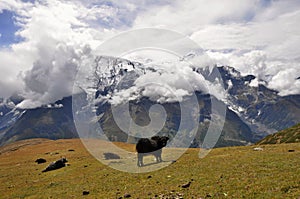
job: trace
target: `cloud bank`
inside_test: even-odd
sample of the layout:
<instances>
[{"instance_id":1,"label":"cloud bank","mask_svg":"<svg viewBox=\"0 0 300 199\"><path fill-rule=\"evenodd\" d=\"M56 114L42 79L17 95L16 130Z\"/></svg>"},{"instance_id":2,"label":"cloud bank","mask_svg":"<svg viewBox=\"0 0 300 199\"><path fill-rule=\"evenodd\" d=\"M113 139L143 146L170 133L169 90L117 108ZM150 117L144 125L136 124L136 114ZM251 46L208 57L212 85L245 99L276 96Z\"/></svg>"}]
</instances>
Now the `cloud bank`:
<instances>
[{"instance_id":1,"label":"cloud bank","mask_svg":"<svg viewBox=\"0 0 300 199\"><path fill-rule=\"evenodd\" d=\"M204 93L208 93L213 95L221 100L225 100L226 96L226 93L222 85L216 82L212 83L207 80L200 74L194 71L192 65L188 62L173 58L172 61L163 61L159 59L151 60L148 59L146 63L142 61L144 63L143 67L147 70L144 74L140 74L134 81L133 85L130 88L118 90L113 93L110 102L113 104L121 104L128 101L129 99L132 100L140 99L142 97L147 97L151 100L160 103L165 103L180 102L184 101L185 97L194 95L194 91L200 91Z\"/></svg>"},{"instance_id":2,"label":"cloud bank","mask_svg":"<svg viewBox=\"0 0 300 199\"><path fill-rule=\"evenodd\" d=\"M172 1L168 0L160 1L111 1L95 0L83 1L79 0L73 1L64 0L28 1L12 0L0 2L0 12L7 10L14 14L14 25L19 28L15 35L22 38L20 42L0 47L1 70L0 77L0 96L5 98L16 92L22 94L25 99L18 107L23 108L33 108L45 104L53 102L71 94L74 77L82 60L86 56L103 41L125 30L146 27L161 27L177 31L186 35L199 44L207 53L213 62L220 65L230 65L245 74L252 74L267 82L268 87L279 91L280 95L300 94L299 72L300 50L299 46L300 42L300 1L286 1L250 0L242 1L194 0Z\"/></svg>"}]
</instances>

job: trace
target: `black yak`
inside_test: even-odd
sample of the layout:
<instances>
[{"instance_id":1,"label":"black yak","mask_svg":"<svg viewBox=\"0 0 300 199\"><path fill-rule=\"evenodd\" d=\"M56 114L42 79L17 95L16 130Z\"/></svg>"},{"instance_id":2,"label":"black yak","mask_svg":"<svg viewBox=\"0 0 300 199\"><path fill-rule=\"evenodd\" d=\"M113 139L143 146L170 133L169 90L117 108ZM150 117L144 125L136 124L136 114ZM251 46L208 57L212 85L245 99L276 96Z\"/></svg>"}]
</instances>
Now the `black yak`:
<instances>
[{"instance_id":1,"label":"black yak","mask_svg":"<svg viewBox=\"0 0 300 199\"><path fill-rule=\"evenodd\" d=\"M64 167L65 167L65 163L68 162L66 158L62 158L58 160L49 164L47 168L42 171L43 172L45 172L58 169Z\"/></svg>"},{"instance_id":2,"label":"black yak","mask_svg":"<svg viewBox=\"0 0 300 199\"><path fill-rule=\"evenodd\" d=\"M137 164L139 167L143 166L143 156L146 155L150 155L150 154L155 156L157 162L162 162L161 154L162 152L162 148L166 146L169 139L168 137L164 136L154 136L149 139L149 138L140 138L136 145L136 149L138 158Z\"/></svg>"}]
</instances>

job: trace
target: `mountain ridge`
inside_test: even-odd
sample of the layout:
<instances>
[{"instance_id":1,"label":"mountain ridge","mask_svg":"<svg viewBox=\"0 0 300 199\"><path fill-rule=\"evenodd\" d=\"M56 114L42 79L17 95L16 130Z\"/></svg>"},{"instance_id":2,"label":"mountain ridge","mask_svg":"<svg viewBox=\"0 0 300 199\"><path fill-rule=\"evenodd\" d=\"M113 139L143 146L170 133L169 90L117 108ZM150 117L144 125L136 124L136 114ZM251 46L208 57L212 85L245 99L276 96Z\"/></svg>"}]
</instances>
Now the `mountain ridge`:
<instances>
[{"instance_id":1,"label":"mountain ridge","mask_svg":"<svg viewBox=\"0 0 300 199\"><path fill-rule=\"evenodd\" d=\"M223 82L227 95L225 101L220 101L226 108L227 114L224 127L219 140L216 146L223 146L246 145L250 143L254 143L266 136L299 123L300 113L300 95L279 96L277 91L269 89L263 82L252 75L247 75L243 76L240 72L229 66L215 66L212 68L193 68L194 72L202 74L208 80L213 82L217 79ZM50 105L46 105L39 108L26 110L16 109L15 106L21 98L10 99L6 101L0 99L0 145L18 140L38 137L54 139L78 137L74 121L72 109L72 97L67 97ZM95 98L104 97L109 96L114 90L122 88L130 88L136 78L148 71L162 73L151 67L147 68L140 63L127 60L101 57L95 60L93 77L94 85L93 89L96 89ZM95 105L96 115L101 116L97 121L106 132L104 132L108 139L117 139L117 141L130 142L135 142L136 139L129 139L127 135L118 128L114 122L108 101L101 101ZM191 144L190 142L191 147L200 147L210 122L212 114L211 109L211 100L215 96L199 92L196 92L200 108L199 117L199 128L195 138ZM136 111L131 112L131 117L138 123L140 120L145 125L149 122L148 109L155 103L148 98L142 98L131 102L131 108ZM178 117L180 113L177 103L165 103L164 105L170 112L167 123L160 133L174 136L180 121ZM254 81L258 81L257 85L252 85Z\"/></svg>"}]
</instances>

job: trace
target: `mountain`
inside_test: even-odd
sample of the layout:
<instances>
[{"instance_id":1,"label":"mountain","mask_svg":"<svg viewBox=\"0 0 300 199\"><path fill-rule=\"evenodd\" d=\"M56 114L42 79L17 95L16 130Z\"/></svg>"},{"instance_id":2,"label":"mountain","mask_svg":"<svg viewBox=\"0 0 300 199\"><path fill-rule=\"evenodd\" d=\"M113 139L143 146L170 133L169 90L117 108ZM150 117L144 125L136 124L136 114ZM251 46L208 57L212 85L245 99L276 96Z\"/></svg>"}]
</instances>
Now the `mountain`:
<instances>
[{"instance_id":1,"label":"mountain","mask_svg":"<svg viewBox=\"0 0 300 199\"><path fill-rule=\"evenodd\" d=\"M242 76L240 72L231 67L224 66L222 67L218 67L218 70L221 74L225 89L228 91L227 104L229 108L236 112L240 117L252 130L252 132L256 132L258 137L262 135L272 134L280 130L285 129L294 125L300 121L300 95L279 96L277 91L267 88L266 83L256 78L255 76L251 75ZM207 78L215 78L213 71ZM258 82L254 84L253 82Z\"/></svg>"},{"instance_id":2,"label":"mountain","mask_svg":"<svg viewBox=\"0 0 300 199\"><path fill-rule=\"evenodd\" d=\"M213 101L226 108L226 116L224 126L216 146L217 147L243 145L254 143L268 135L287 128L300 122L300 95L280 96L277 91L272 90L267 87L267 83L252 75L243 75L238 71L231 67L227 66L199 68L195 67L193 69L195 73L201 73L208 81L213 82L217 80L223 83L226 90L226 98L222 100L216 98L214 95L199 91L195 92L200 109L199 116L199 127L195 137L192 141L182 136L181 141L187 145L193 147L201 147L210 124L213 114L217 117L221 117L221 113L213 113L211 107ZM75 126L72 109L72 98L68 97L49 105L34 109L26 110L21 110L14 108L22 99L16 97L6 100L0 99L0 146L14 141L31 138L47 138L54 139L78 137ZM97 116L95 121L92 117L93 122L100 125L106 137L111 140L132 143L136 142L137 138L129 136L120 129L114 120L112 112L112 105L108 99L111 94L117 90L126 89L131 88L137 78L147 73L164 73L154 67L144 65L140 63L118 58L106 57L96 57L92 70L94 70L91 77L85 78L92 81L93 85L85 84L81 85L85 91L97 91L93 94L85 93L77 94L82 98L92 97L97 101L93 106L94 111ZM130 115L136 124L144 126L150 123L149 110L152 105L157 104L156 100L149 97L140 97L129 101ZM176 102L160 102L166 111L166 122L159 134L166 134L172 137L176 136L181 119L180 103ZM91 126L89 130L86 134L91 136L99 133L96 125L92 125L89 120L87 125ZM187 135L192 130L187 126L185 130ZM90 104L84 104L84 106L90 106ZM84 82L84 78L80 79Z\"/></svg>"},{"instance_id":3,"label":"mountain","mask_svg":"<svg viewBox=\"0 0 300 199\"><path fill-rule=\"evenodd\" d=\"M224 127L219 140L216 144L216 147L228 146L245 145L249 143L254 141L251 130L239 117L236 113L231 110L227 108L227 113L225 121ZM210 122L209 120L211 116L211 96L206 94L197 93L197 95L201 111L199 112L200 118L199 125L197 133L190 147L199 147L203 141L207 131ZM111 141L118 141L134 143L136 142L138 138L133 138L122 132L116 123L115 123L111 109L110 105L106 110L101 119L100 124L104 132L107 137L111 137L114 139ZM166 123L163 128L160 132L160 134L166 134L170 137L175 137L178 130L181 118L180 117L180 107L179 103L167 103L162 105L167 113ZM149 108L156 103L146 98L144 98L139 101L135 101L130 104L131 116L135 122L139 125L143 126L147 125L150 121L148 114ZM183 137L181 140L183 146L190 145L189 140Z\"/></svg>"},{"instance_id":4,"label":"mountain","mask_svg":"<svg viewBox=\"0 0 300 199\"><path fill-rule=\"evenodd\" d=\"M283 130L271 135L269 135L257 143L258 144L272 144L289 143L299 143L300 141L300 123L298 123L298 124L294 126L287 129Z\"/></svg>"},{"instance_id":5,"label":"mountain","mask_svg":"<svg viewBox=\"0 0 300 199\"><path fill-rule=\"evenodd\" d=\"M55 103L60 105L58 105L51 107L49 105L44 107L34 109L24 110L9 109L9 107L3 106L1 110L7 110L7 113L2 115L0 120L2 124L0 130L0 145L13 142L18 140L22 140L32 138L45 138L52 139L69 138L73 138L78 137L75 126L73 120L71 96Z\"/></svg>"}]
</instances>

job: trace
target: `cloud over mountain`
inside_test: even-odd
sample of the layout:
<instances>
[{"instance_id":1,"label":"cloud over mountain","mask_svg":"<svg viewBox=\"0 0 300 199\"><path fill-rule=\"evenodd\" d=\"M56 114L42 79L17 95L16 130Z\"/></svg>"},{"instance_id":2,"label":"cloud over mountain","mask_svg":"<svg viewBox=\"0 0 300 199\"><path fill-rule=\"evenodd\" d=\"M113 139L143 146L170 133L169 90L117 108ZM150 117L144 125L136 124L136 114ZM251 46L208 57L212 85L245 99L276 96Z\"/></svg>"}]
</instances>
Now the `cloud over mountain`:
<instances>
[{"instance_id":1,"label":"cloud over mountain","mask_svg":"<svg viewBox=\"0 0 300 199\"><path fill-rule=\"evenodd\" d=\"M251 1L200 1L196 0L186 1L121 1L70 1L66 0L28 1L10 0L12 1L0 2L0 12L7 10L14 15L14 25L19 28L15 35L23 39L20 41L0 48L1 65L0 84L0 97L8 97L15 92L21 93L26 99L18 106L24 108L32 108L55 101L71 94L74 77L82 60L103 41L125 30L144 27L161 27L177 31L186 35L203 47L214 63L221 65L229 65L236 68L244 74L252 74L265 81L268 87L279 91L280 95L300 94L299 71L300 52L299 47L300 41L299 35L300 7L299 1L273 1L259 0Z\"/></svg>"}]
</instances>

